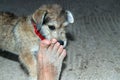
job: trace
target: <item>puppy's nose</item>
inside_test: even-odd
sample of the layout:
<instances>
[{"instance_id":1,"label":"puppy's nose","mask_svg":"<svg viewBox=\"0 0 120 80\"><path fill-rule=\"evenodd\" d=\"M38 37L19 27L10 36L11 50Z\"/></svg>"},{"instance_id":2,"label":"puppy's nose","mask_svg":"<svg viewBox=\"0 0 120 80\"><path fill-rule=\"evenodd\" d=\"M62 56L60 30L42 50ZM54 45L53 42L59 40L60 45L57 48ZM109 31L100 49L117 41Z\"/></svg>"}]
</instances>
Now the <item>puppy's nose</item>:
<instances>
[{"instance_id":1,"label":"puppy's nose","mask_svg":"<svg viewBox=\"0 0 120 80\"><path fill-rule=\"evenodd\" d=\"M61 44L59 45L64 45L64 42L62 40L58 40L58 42Z\"/></svg>"}]
</instances>

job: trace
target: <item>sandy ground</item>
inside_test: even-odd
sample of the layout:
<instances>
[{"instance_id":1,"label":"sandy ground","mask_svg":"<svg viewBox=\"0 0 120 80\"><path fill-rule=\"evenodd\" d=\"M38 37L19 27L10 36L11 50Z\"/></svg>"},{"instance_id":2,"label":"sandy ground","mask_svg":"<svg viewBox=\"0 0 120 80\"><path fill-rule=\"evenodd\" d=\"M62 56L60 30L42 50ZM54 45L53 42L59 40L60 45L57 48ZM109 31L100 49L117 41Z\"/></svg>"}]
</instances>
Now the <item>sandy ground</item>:
<instances>
[{"instance_id":1,"label":"sandy ground","mask_svg":"<svg viewBox=\"0 0 120 80\"><path fill-rule=\"evenodd\" d=\"M43 0L45 1L39 0L11 0L0 0L0 11L8 11L13 12L19 16L24 15L28 15L32 13L36 9L43 4L50 4L57 3L61 5L72 12L74 15L75 19L75 23L67 28L67 31L72 34L70 36L74 39L69 40L69 43L67 47L67 57L65 61L64 62L63 71L61 76L61 80L120 80L120 1L118 0L50 0ZM28 78L27 74L22 70L19 64L19 63L0 57L0 80L27 80Z\"/></svg>"}]
</instances>

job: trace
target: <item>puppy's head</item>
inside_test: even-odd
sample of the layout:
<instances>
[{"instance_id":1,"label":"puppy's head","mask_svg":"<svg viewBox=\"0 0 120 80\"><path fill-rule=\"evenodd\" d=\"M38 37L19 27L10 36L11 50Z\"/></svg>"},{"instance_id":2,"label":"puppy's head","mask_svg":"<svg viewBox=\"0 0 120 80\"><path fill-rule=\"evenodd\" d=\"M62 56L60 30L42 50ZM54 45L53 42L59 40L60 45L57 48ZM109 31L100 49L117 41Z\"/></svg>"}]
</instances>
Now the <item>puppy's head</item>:
<instances>
[{"instance_id":1,"label":"puppy's head","mask_svg":"<svg viewBox=\"0 0 120 80\"><path fill-rule=\"evenodd\" d=\"M49 40L54 38L58 40L59 43L65 47L67 43L66 32L65 33L65 28L69 23L73 23L74 21L74 19L71 12L67 10L62 9L59 5L45 5L41 7L37 10L35 12L32 16L32 17L34 21L37 25L37 28L43 36L47 39L49 39Z\"/></svg>"}]
</instances>

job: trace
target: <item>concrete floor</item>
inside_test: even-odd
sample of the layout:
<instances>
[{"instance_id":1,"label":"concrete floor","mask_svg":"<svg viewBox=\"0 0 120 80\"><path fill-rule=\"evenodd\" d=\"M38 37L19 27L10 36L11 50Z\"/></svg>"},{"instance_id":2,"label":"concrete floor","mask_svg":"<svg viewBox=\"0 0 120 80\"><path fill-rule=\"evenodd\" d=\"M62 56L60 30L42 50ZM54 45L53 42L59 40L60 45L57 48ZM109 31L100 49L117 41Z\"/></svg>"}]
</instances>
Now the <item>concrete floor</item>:
<instances>
[{"instance_id":1,"label":"concrete floor","mask_svg":"<svg viewBox=\"0 0 120 80\"><path fill-rule=\"evenodd\" d=\"M48 4L57 3L61 5L72 12L74 15L75 19L75 23L67 28L67 32L71 33L72 40L69 40L69 44L67 47L67 58L64 63L65 65L61 76L61 80L120 80L120 1L118 0L50 0L43 0L45 1L39 0L10 0L0 0L0 11L8 11L13 12L19 16L24 15L28 15L32 13L36 9L43 4ZM0 80L26 80L28 79L27 75L21 68L19 64L19 63L0 57Z\"/></svg>"}]
</instances>

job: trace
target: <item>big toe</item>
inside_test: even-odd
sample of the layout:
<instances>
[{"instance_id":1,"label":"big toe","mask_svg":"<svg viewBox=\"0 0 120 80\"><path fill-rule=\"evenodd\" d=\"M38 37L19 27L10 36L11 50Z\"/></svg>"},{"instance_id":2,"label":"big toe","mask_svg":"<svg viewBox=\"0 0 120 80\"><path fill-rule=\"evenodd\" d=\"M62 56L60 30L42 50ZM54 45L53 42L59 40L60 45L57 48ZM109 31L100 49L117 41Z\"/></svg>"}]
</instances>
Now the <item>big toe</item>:
<instances>
[{"instance_id":1,"label":"big toe","mask_svg":"<svg viewBox=\"0 0 120 80\"><path fill-rule=\"evenodd\" d=\"M42 40L40 44L40 51L42 51L46 50L51 43L49 40Z\"/></svg>"}]
</instances>

